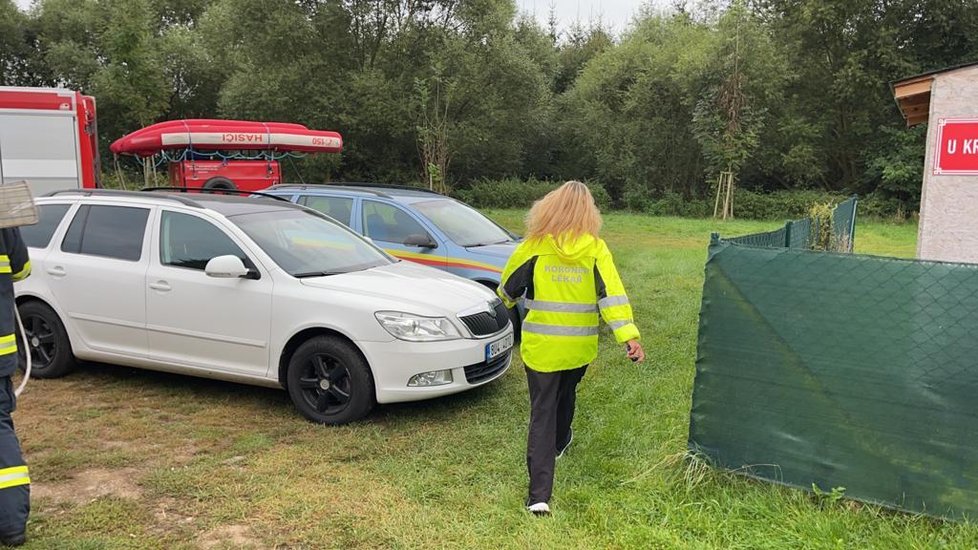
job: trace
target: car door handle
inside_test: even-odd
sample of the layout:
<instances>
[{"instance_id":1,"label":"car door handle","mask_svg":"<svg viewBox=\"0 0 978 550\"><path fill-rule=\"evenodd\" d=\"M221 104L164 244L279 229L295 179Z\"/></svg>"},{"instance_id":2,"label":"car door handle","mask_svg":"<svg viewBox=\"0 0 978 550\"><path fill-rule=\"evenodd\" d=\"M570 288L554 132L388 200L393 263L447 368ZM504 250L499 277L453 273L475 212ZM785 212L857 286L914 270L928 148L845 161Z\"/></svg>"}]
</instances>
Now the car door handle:
<instances>
[{"instance_id":1,"label":"car door handle","mask_svg":"<svg viewBox=\"0 0 978 550\"><path fill-rule=\"evenodd\" d=\"M167 282L163 281L159 281L154 283L150 283L149 286L152 289L164 292L171 290L171 286Z\"/></svg>"},{"instance_id":2,"label":"car door handle","mask_svg":"<svg viewBox=\"0 0 978 550\"><path fill-rule=\"evenodd\" d=\"M50 275L54 277L63 277L67 274L65 269L61 266L53 266L46 269L46 272Z\"/></svg>"}]
</instances>

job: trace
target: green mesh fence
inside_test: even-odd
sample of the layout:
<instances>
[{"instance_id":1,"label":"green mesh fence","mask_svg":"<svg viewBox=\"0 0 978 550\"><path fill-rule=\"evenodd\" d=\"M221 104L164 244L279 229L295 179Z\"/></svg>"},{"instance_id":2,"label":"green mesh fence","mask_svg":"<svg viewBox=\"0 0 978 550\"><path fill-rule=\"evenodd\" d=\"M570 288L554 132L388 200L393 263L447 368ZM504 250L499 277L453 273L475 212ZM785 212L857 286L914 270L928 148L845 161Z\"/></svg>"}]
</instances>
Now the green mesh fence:
<instances>
[{"instance_id":1,"label":"green mesh fence","mask_svg":"<svg viewBox=\"0 0 978 550\"><path fill-rule=\"evenodd\" d=\"M833 212L831 225L833 248L839 251L852 252L854 243L857 201L856 197L852 197L837 205Z\"/></svg>"},{"instance_id":2,"label":"green mesh fence","mask_svg":"<svg viewBox=\"0 0 978 550\"><path fill-rule=\"evenodd\" d=\"M784 227L777 230L763 233L752 234L739 237L731 238L730 242L749 246L764 247L771 247L773 248L786 246L786 241L787 229Z\"/></svg>"},{"instance_id":3,"label":"green mesh fence","mask_svg":"<svg viewBox=\"0 0 978 550\"><path fill-rule=\"evenodd\" d=\"M812 218L806 218L786 223L786 247L791 248L804 249L808 249L812 247L814 237L813 232L814 227Z\"/></svg>"},{"instance_id":4,"label":"green mesh fence","mask_svg":"<svg viewBox=\"0 0 978 550\"><path fill-rule=\"evenodd\" d=\"M848 497L915 512L956 519L978 517L978 365L978 337L978 265L930 262L813 251L781 246L761 247L715 236L710 244L703 295L689 440L690 449L703 454L716 465L759 478L811 490L844 487Z\"/></svg>"},{"instance_id":5,"label":"green mesh fence","mask_svg":"<svg viewBox=\"0 0 978 550\"><path fill-rule=\"evenodd\" d=\"M776 230L737 237L729 238L727 242L749 246L777 248L784 247L788 248L809 249L813 248L817 241L816 228L821 226L816 219L804 218L787 222L784 227ZM854 196L841 203L833 210L830 228L832 235L829 242L832 250L851 252L854 239L855 221L857 202L857 198Z\"/></svg>"}]
</instances>

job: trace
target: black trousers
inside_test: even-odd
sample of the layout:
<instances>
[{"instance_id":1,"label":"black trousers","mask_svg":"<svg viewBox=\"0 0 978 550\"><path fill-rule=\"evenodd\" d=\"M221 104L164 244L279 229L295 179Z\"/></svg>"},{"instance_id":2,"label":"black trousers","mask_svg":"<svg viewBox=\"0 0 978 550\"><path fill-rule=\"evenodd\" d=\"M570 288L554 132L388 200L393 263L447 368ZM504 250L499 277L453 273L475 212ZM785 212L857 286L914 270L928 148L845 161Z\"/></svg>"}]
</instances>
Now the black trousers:
<instances>
[{"instance_id":1,"label":"black trousers","mask_svg":"<svg viewBox=\"0 0 978 550\"><path fill-rule=\"evenodd\" d=\"M2 376L0 380L0 475L0 502L0 538L13 537L25 531L30 508L30 487L27 483L27 472L9 473L11 468L25 466L11 416L16 405L13 385L10 376Z\"/></svg>"},{"instance_id":2,"label":"black trousers","mask_svg":"<svg viewBox=\"0 0 978 550\"><path fill-rule=\"evenodd\" d=\"M556 455L558 449L563 447L569 442L575 407L577 385L584 376L587 365L575 369L553 372L541 372L526 368L530 400L530 416L526 459L529 476L529 493L527 503L549 502L552 494Z\"/></svg>"}]
</instances>

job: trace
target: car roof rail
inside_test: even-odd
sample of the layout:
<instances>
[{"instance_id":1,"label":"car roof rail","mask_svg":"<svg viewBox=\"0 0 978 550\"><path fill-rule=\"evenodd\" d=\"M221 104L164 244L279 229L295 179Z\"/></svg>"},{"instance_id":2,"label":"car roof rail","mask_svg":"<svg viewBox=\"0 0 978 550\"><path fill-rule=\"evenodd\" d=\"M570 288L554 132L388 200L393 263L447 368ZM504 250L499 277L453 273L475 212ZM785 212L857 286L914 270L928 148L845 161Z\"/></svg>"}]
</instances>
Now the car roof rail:
<instances>
[{"instance_id":1,"label":"car roof rail","mask_svg":"<svg viewBox=\"0 0 978 550\"><path fill-rule=\"evenodd\" d=\"M369 187L382 189L405 190L414 191L442 196L444 195L432 190L421 187L407 185L395 184L372 183L354 182L337 182L325 185L331 185L351 187Z\"/></svg>"},{"instance_id":2,"label":"car roof rail","mask_svg":"<svg viewBox=\"0 0 978 550\"><path fill-rule=\"evenodd\" d=\"M333 190L351 192L364 193L383 198L392 198L388 194L376 189L358 188L354 186L343 183L315 184L307 184L302 183L298 184L279 184L271 186L267 189L288 189L305 190L309 189L313 190L322 189L333 188Z\"/></svg>"},{"instance_id":3,"label":"car roof rail","mask_svg":"<svg viewBox=\"0 0 978 550\"><path fill-rule=\"evenodd\" d=\"M270 187L270 189L305 189L328 188L332 187L337 188L350 188L350 190L373 194L380 197L390 198L389 194L381 190L402 190L433 194L439 196L445 196L435 191L419 187L405 185L358 182L332 182L320 184L278 184Z\"/></svg>"},{"instance_id":4,"label":"car roof rail","mask_svg":"<svg viewBox=\"0 0 978 550\"><path fill-rule=\"evenodd\" d=\"M142 198L146 196L136 191L109 189L78 188L80 189L65 189L52 191L42 196L51 197L60 195L73 194L87 196L106 196L129 197ZM171 195L162 197L163 198L177 202L187 206L198 208L203 207L197 202L185 197Z\"/></svg>"},{"instance_id":5,"label":"car roof rail","mask_svg":"<svg viewBox=\"0 0 978 550\"><path fill-rule=\"evenodd\" d=\"M159 187L144 187L139 190L143 192L153 192L158 191L171 192L175 191L184 193L189 191L222 195L249 196L255 195L273 199L284 202L291 203L289 200L282 197L257 191L249 191L236 189L214 188L194 188L180 187L163 186Z\"/></svg>"}]
</instances>

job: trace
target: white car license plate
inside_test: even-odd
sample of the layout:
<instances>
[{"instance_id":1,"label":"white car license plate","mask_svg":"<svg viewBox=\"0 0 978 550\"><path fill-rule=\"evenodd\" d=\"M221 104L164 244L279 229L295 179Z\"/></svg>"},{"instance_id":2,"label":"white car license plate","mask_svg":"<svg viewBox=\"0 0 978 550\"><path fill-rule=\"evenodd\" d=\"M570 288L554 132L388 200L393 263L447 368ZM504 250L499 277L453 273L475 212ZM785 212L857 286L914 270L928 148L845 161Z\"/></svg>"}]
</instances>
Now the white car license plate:
<instances>
[{"instance_id":1,"label":"white car license plate","mask_svg":"<svg viewBox=\"0 0 978 550\"><path fill-rule=\"evenodd\" d=\"M512 348L514 343L514 335L511 333L501 339L487 344L485 348L485 352L486 362L496 357Z\"/></svg>"}]
</instances>

